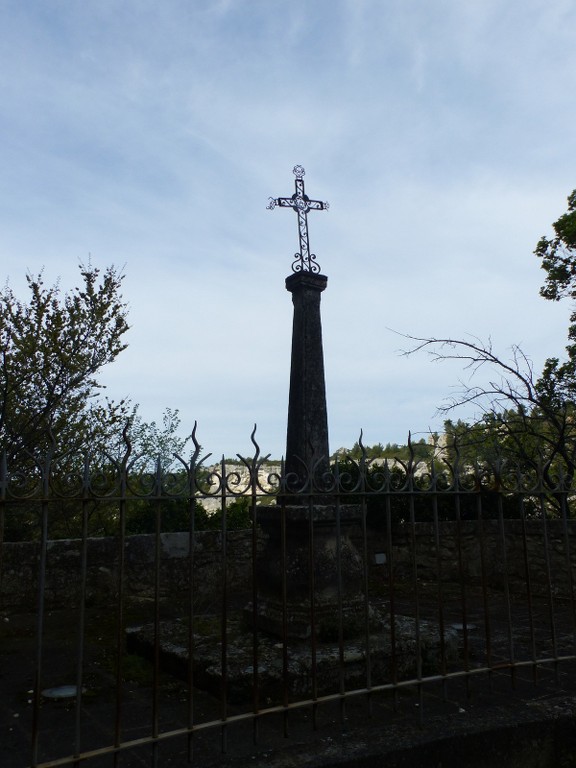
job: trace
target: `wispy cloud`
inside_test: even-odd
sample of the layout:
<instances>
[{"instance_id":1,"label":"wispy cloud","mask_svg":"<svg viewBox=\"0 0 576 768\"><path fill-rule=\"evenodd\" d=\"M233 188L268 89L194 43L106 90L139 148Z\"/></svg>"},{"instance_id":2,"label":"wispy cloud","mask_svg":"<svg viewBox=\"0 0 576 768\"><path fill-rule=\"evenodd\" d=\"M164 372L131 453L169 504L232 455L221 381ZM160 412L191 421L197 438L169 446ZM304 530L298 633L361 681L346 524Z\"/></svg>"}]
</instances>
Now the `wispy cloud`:
<instances>
[{"instance_id":1,"label":"wispy cloud","mask_svg":"<svg viewBox=\"0 0 576 768\"><path fill-rule=\"evenodd\" d=\"M540 273L532 248L564 208L566 196L575 185L572 158L576 153L572 95L576 74L576 10L571 2L482 3L345 0L273 4L263 0L206 3L111 1L70 5L10 1L3 5L0 123L1 129L0 250L4 272L18 286L27 267L71 285L79 257L126 265L125 295L131 306L130 347L103 376L114 396L129 394L148 418L158 419L164 406L180 408L186 426L199 419L203 442L217 452L235 453L256 420L267 451L283 452L292 306L284 285L297 244L292 212L266 212L267 197L291 193L293 164L304 164L309 194L331 202L330 211L310 221L312 246L330 280L322 300L332 446L354 442L362 426L370 441L404 440L406 433L435 426L434 408L456 380L455 370L432 369L425 359L409 362L397 354L398 340L387 328L410 332L490 335L504 347L520 340L538 363L563 349L567 310L539 299Z\"/></svg>"}]
</instances>

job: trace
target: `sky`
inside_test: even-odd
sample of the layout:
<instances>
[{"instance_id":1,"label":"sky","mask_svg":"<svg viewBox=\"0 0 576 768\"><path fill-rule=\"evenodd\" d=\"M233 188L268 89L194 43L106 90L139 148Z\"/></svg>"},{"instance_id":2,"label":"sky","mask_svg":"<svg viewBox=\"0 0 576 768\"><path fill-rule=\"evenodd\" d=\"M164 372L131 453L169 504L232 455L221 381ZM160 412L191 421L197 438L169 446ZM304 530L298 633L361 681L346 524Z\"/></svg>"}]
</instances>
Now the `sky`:
<instances>
[{"instance_id":1,"label":"sky","mask_svg":"<svg viewBox=\"0 0 576 768\"><path fill-rule=\"evenodd\" d=\"M162 0L0 0L0 279L25 298L25 274L44 270L45 281L69 290L77 284L79 262L124 270L123 295L129 307L128 347L100 376L111 398L129 397L145 420L160 422L165 408L178 409L183 435L197 422L197 438L215 456L251 455L253 424L262 453L284 454L289 381L292 305L284 284L298 246L296 215L289 209L266 210L269 197L290 196L294 190L293 166L304 165L307 195L331 205L309 216L310 246L329 282L321 300L331 450L354 444L363 429L364 444L406 442L409 429L418 438L443 427L438 409L466 374L458 364L435 364L427 355L402 356L409 344L402 335L489 339L504 358L519 343L538 370L547 357L563 355L570 307L538 296L544 276L533 250L566 208L566 198L576 185L576 5L570 0L290 0ZM471 408L452 415L472 419Z\"/></svg>"}]
</instances>

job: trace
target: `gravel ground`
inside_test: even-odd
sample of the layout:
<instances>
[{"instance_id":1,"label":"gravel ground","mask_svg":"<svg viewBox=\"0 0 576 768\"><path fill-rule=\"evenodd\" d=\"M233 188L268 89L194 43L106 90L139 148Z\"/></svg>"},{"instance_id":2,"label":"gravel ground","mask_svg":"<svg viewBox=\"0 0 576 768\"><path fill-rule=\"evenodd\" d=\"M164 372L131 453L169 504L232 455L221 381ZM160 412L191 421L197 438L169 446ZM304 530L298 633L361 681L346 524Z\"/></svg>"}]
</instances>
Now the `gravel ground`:
<instances>
[{"instance_id":1,"label":"gravel ground","mask_svg":"<svg viewBox=\"0 0 576 768\"><path fill-rule=\"evenodd\" d=\"M148 744L121 751L120 766L186 766L191 749L193 764L202 768L213 766L267 765L276 768L337 765L346 766L381 765L385 754L387 766L530 766L543 767L575 764L576 665L570 661L521 667L514 678L498 664L509 656L511 644L507 613L495 594L490 603L490 650L493 674L403 688L395 697L389 693L357 696L316 706L260 717L256 729L251 721L233 719L246 709L227 702L225 710L219 696L196 690L191 711L185 681L163 671L155 681L152 664L133 654L125 655L120 697L116 696L114 613L102 606L87 610L84 650L84 689L79 710L74 699L40 698L37 744L38 762L49 761L74 753L75 746L86 751L184 728L192 712L195 723L230 718L226 725L198 731L190 745L185 735L161 739L155 748ZM40 690L74 684L78 651L77 613L73 608L47 614L40 658L36 648L36 620L34 614L0 614L0 767L21 768L31 765L36 668L41 660ZM514 606L513 650L519 660L531 643L542 657L550 635L548 606L536 601L532 616L534 632L529 632L530 618L521 606ZM483 606L471 598L467 619L474 628L469 637L468 664L471 671L487 656ZM574 652L573 619L568 605L555 609L555 636L558 654ZM127 605L126 624L149 621L152 604L141 601ZM443 621L457 627L458 615L447 594ZM83 763L91 768L115 765L110 752ZM431 595L428 610L423 599L422 617L433 621L438 609ZM397 600L396 611L411 614L409 596ZM174 619L174 606L162 605L162 619ZM80 724L81 742L76 745L76 728ZM116 712L121 711L120 726L116 721Z\"/></svg>"}]
</instances>

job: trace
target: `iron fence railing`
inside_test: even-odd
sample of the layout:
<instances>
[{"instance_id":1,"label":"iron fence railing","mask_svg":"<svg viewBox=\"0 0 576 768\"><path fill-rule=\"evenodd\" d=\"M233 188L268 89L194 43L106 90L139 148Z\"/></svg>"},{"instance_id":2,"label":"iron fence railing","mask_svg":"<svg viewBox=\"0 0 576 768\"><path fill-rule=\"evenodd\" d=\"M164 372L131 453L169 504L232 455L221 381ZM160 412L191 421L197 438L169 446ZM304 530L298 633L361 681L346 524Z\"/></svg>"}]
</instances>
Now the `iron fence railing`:
<instances>
[{"instance_id":1,"label":"iron fence railing","mask_svg":"<svg viewBox=\"0 0 576 768\"><path fill-rule=\"evenodd\" d=\"M576 611L574 592L576 525L570 515L571 491L560 475L551 487L549 468L507 466L473 467L446 461L369 462L366 457L339 457L327 474L306 466L293 478L261 455L253 435L254 456L211 465L196 442L190 459L154 460L133 456L128 442L122 457L79 458L55 452L12 468L4 455L0 465L0 588L2 619L4 754L10 766L156 764L169 754L202 765L215 749L249 753L252 740L266 744L296 728L321 728L324 711L344 723L359 706L378 726L416 706L417 722L424 720L431 701L469 701L479 690L559 681L576 659Z\"/></svg>"}]
</instances>

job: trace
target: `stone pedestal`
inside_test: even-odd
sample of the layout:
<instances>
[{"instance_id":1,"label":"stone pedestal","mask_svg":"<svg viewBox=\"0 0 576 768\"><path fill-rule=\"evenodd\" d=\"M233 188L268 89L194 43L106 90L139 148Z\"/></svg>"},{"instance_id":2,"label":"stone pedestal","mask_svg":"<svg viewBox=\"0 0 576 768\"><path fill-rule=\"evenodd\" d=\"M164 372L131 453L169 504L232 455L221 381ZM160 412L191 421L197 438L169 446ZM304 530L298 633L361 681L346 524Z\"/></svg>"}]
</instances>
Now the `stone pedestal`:
<instances>
[{"instance_id":1,"label":"stone pedestal","mask_svg":"<svg viewBox=\"0 0 576 768\"><path fill-rule=\"evenodd\" d=\"M341 610L344 630L349 634L362 624L365 608L362 592L363 570L362 559L349 537L349 528L359 520L360 508L354 505L339 506L315 504L258 508L257 520L267 538L267 543L256 564L258 603L255 616L253 605L247 608L248 613L260 629L279 637L306 639L313 634L324 639L338 634L339 614Z\"/></svg>"}]
</instances>

